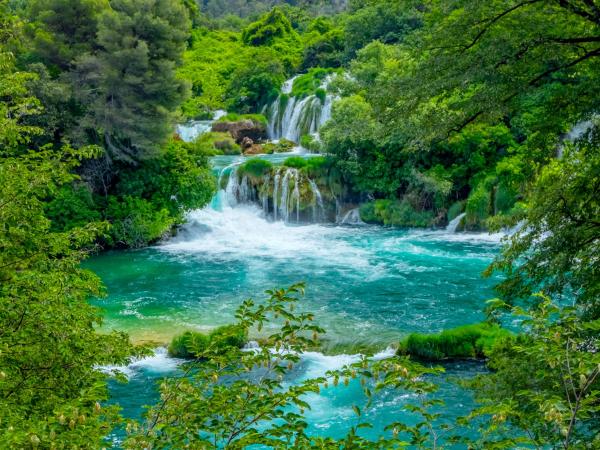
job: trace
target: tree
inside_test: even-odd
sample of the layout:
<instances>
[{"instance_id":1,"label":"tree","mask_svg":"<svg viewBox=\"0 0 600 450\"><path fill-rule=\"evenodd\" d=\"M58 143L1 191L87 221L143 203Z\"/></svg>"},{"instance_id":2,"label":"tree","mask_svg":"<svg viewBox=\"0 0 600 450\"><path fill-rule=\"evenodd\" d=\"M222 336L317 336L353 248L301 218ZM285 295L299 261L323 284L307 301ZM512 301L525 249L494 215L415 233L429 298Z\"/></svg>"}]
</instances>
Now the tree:
<instances>
[{"instance_id":1,"label":"tree","mask_svg":"<svg viewBox=\"0 0 600 450\"><path fill-rule=\"evenodd\" d=\"M471 413L466 420L475 425L480 418L481 440L476 444L483 448L513 448L520 446L539 448L585 449L598 447L600 440L600 357L598 336L600 332L600 321L583 323L575 309L561 307L545 296L538 294L536 306L528 310L518 307L512 309L513 314L520 322L522 333L518 337L507 340L493 349L488 365L494 371L466 383L474 389L482 406ZM508 305L498 299L491 303L492 310L505 309Z\"/></svg>"},{"instance_id":2,"label":"tree","mask_svg":"<svg viewBox=\"0 0 600 450\"><path fill-rule=\"evenodd\" d=\"M542 290L546 293L563 299L563 303L570 303L570 299L574 299L581 309L581 315L589 319L600 318L600 264L597 257L600 251L600 138L597 128L592 130L581 140L565 149L563 158L554 160L542 170L530 194L528 209L522 218L524 221L520 229L509 241L502 254L489 269L488 273L498 269L506 274L506 279L497 286L504 299L511 302L526 299L533 293Z\"/></svg>"},{"instance_id":3,"label":"tree","mask_svg":"<svg viewBox=\"0 0 600 450\"><path fill-rule=\"evenodd\" d=\"M161 145L165 143L172 132L175 114L188 93L188 84L176 76L175 70L181 62L190 26L186 9L181 3L173 0L112 0L110 9L100 16L98 31L98 43L101 49L94 56L83 56L79 61L80 90L90 93L93 105L86 123L88 129L92 131L99 130L108 149L113 157L133 162L156 154Z\"/></svg>"},{"instance_id":4,"label":"tree","mask_svg":"<svg viewBox=\"0 0 600 450\"><path fill-rule=\"evenodd\" d=\"M545 142L537 142L548 151L555 145L559 134L599 106L598 79L600 55L600 22L597 2L570 0L487 1L483 2L433 0L426 2L425 26L418 34L416 42L419 63L414 75L402 86L403 98L390 112L390 118L399 115L416 118L413 137L415 143L442 140L473 122L495 123L499 120L528 121L525 134L537 139L536 131L550 131Z\"/></svg>"},{"instance_id":5,"label":"tree","mask_svg":"<svg viewBox=\"0 0 600 450\"><path fill-rule=\"evenodd\" d=\"M37 128L20 126L21 116L35 114L30 104L35 104L25 84L31 74L17 73L4 46L7 40L0 40L0 71L2 81L0 142L3 148L0 163L0 338L0 441L6 448L64 447L97 448L117 419L116 409L103 407L98 403L107 397L106 376L97 367L103 364L123 364L133 352L126 336L119 333L99 334L96 329L102 322L100 311L88 303L88 297L102 294L100 281L94 274L80 267L80 262L93 249L95 238L106 230L105 223L90 223L63 233L50 232L50 222L44 215L44 203L61 186L76 178L71 173L81 158L90 158L98 149L75 150L65 146L59 152L46 147L35 152L26 152L31 133L40 132ZM1 19L6 19L3 1L0 5Z\"/></svg>"},{"instance_id":6,"label":"tree","mask_svg":"<svg viewBox=\"0 0 600 450\"><path fill-rule=\"evenodd\" d=\"M96 37L99 15L108 8L108 0L36 0L30 4L29 15L34 26L32 30L35 52L44 62L58 70L66 70L72 67L74 60L82 54L93 51L96 47Z\"/></svg>"}]
</instances>

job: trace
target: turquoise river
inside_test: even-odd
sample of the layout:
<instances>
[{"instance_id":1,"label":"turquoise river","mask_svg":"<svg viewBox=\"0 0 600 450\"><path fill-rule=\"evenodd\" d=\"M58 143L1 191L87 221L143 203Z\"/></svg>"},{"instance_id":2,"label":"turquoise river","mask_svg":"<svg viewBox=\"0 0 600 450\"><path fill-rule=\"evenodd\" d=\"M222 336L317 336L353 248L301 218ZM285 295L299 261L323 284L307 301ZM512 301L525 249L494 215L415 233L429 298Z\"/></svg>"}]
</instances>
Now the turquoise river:
<instances>
[{"instance_id":1,"label":"turquoise river","mask_svg":"<svg viewBox=\"0 0 600 450\"><path fill-rule=\"evenodd\" d=\"M123 369L129 379L129 384L111 383L111 396L123 407L125 416L139 418L145 406L157 400L156 384L162 377L177 373L179 361L169 358L163 346L174 335L188 329L207 330L232 322L235 309L246 298L262 299L264 290L303 281L308 288L301 307L316 314L318 323L326 329L323 352L306 353L293 375L297 379L321 375L327 370L340 367L356 359L355 353L366 347L384 357L400 338L411 332L433 332L482 320L485 301L493 296L492 286L499 280L482 278L481 273L500 250L500 235L455 233L444 230L401 230L375 226L295 225L267 220L257 206L246 204L231 207L216 200L210 207L189 213L189 220L176 237L148 249L105 253L90 260L86 265L100 275L109 292L109 297L97 302L105 311L105 328L127 331L135 341L157 342L155 356L135 362ZM309 399L313 409L308 413L311 433L341 437L354 422L352 405L365 403L359 384L329 388ZM453 376L469 377L486 369L473 361L447 365L438 395L447 403L446 413L459 416L473 403L472 397L452 381ZM365 434L373 436L381 433L384 425L404 414L403 406L411 397L404 392L388 392L380 395L365 415L376 426ZM214 160L216 172L235 161L230 156Z\"/></svg>"}]
</instances>

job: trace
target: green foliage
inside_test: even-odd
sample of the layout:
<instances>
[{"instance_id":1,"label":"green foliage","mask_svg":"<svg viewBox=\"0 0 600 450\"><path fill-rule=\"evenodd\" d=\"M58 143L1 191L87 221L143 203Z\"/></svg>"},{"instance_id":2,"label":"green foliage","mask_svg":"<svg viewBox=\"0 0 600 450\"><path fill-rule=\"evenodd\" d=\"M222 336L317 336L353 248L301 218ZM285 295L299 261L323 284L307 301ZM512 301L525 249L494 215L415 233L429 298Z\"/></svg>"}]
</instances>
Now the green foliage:
<instances>
[{"instance_id":1,"label":"green foliage","mask_svg":"<svg viewBox=\"0 0 600 450\"><path fill-rule=\"evenodd\" d=\"M45 214L51 221L51 226L53 231L67 231L77 227L82 227L89 223L101 221L101 215L94 201L92 194L86 186L81 184L71 184L73 185L62 186L54 195L51 201L45 205Z\"/></svg>"},{"instance_id":2,"label":"green foliage","mask_svg":"<svg viewBox=\"0 0 600 450\"><path fill-rule=\"evenodd\" d=\"M168 348L169 355L176 358L191 359L201 358L208 352L218 354L222 354L227 352L231 349L241 349L248 341L247 330L235 325L219 326L208 335L197 332L188 331L178 336L174 337Z\"/></svg>"},{"instance_id":3,"label":"green foliage","mask_svg":"<svg viewBox=\"0 0 600 450\"><path fill-rule=\"evenodd\" d=\"M83 57L78 64L79 76L87 82L85 91L94 93L83 99L84 103L93 102L93 107L89 110L88 125L100 133L113 157L127 161L143 159L156 154L172 133L175 113L188 94L188 85L176 76L175 68L181 63L190 25L186 9L182 3L168 0L116 0L111 2L111 8L100 16L97 35L97 42L100 49L95 55Z\"/></svg>"},{"instance_id":4,"label":"green foliage","mask_svg":"<svg viewBox=\"0 0 600 450\"><path fill-rule=\"evenodd\" d=\"M103 323L100 311L88 303L89 296L102 294L101 282L94 274L80 268L80 263L94 247L94 240L106 230L106 223L94 222L62 232L52 231L44 212L44 200L76 177L69 173L77 166L79 158L89 158L93 153L88 150L76 151L66 147L57 152L48 149L17 157L5 157L0 160L0 224L0 281L0 399L0 441L5 448L31 448L37 446L51 448L102 446L107 430L115 426L118 418L116 408L100 405L107 397L106 376L97 368L104 364L124 364L132 350L125 335L120 333L100 334L95 331Z\"/></svg>"},{"instance_id":5,"label":"green foliage","mask_svg":"<svg viewBox=\"0 0 600 450\"><path fill-rule=\"evenodd\" d=\"M435 217L431 211L418 211L406 200L398 201L386 199L380 199L374 201L362 204L360 208L360 215L362 220L367 223L382 224L387 226L410 227L429 227L434 225Z\"/></svg>"},{"instance_id":6,"label":"green foliage","mask_svg":"<svg viewBox=\"0 0 600 450\"><path fill-rule=\"evenodd\" d=\"M34 52L33 57L43 61L55 70L63 70L71 68L77 58L86 53L93 51L96 47L96 36L99 16L108 10L108 2L104 0L36 0L31 3L28 13L33 23L28 31L33 42Z\"/></svg>"},{"instance_id":7,"label":"green foliage","mask_svg":"<svg viewBox=\"0 0 600 450\"><path fill-rule=\"evenodd\" d=\"M270 330L261 347L251 351L241 351L237 345L231 345L225 352L209 345L199 361L192 361L186 367L186 376L176 379L166 379L161 386L161 402L150 409L145 423L128 425L129 435L124 448L160 448L172 445L176 447L188 446L211 449L224 448L249 448L258 445L279 448L321 449L326 448L373 448L374 443L360 436L359 429L369 426L362 416L387 389L404 389L414 394L419 402L408 407L421 420L415 426L396 421L390 424L391 436L382 438L376 442L383 448L401 448L404 440L398 435L400 431L426 446L435 441L435 435L427 425L429 421L442 419L429 411L438 401L430 397L437 388L423 377L440 373L442 369L426 369L405 358L396 357L376 362L365 356L358 362L335 371L328 371L324 376L291 385L285 379L300 361L301 354L317 345L318 335L324 332L315 322L312 313L296 313L297 304L303 292L303 285L294 285L289 288L267 291L268 298L260 304L248 299L237 309L238 329L254 329L260 332L264 327ZM312 437L307 434L308 423L305 418L305 410L311 407L306 401L307 394L316 394L330 385L337 386L340 382L347 386L351 383L363 387L367 400L364 406L353 406L358 422L342 440Z\"/></svg>"},{"instance_id":8,"label":"green foliage","mask_svg":"<svg viewBox=\"0 0 600 450\"><path fill-rule=\"evenodd\" d=\"M423 334L415 333L411 334L404 340L400 342L398 353L412 356L418 359L433 361L438 361L446 359L465 358L483 358L488 356L501 341L510 337L511 333L497 325L484 322L476 324L461 326L453 329L445 330L437 334Z\"/></svg>"},{"instance_id":9,"label":"green foliage","mask_svg":"<svg viewBox=\"0 0 600 450\"><path fill-rule=\"evenodd\" d=\"M235 122L245 120L250 120L267 125L268 121L266 117L262 114L246 114L228 113L217 120L223 122Z\"/></svg>"},{"instance_id":10,"label":"green foliage","mask_svg":"<svg viewBox=\"0 0 600 450\"><path fill-rule=\"evenodd\" d=\"M500 443L506 442L501 448L511 448L511 440L515 440L515 429L523 430L522 446L543 448L595 448L599 445L600 426L598 406L600 399L600 353L598 349L599 321L584 322L575 308L561 308L547 297L538 295L534 305L527 310L517 307L511 310L520 325L522 334L511 340L500 341L488 355L490 359L488 364L492 371L468 383L474 390L482 406L469 416L469 420L482 420L480 428L483 439L479 444L484 448L494 448ZM502 312L509 306L498 299L490 303L491 311Z\"/></svg>"},{"instance_id":11,"label":"green foliage","mask_svg":"<svg viewBox=\"0 0 600 450\"><path fill-rule=\"evenodd\" d=\"M302 157L296 156L292 157L290 157L286 159L283 163L284 166L292 168L300 169L306 167L308 163L308 159Z\"/></svg>"},{"instance_id":12,"label":"green foliage","mask_svg":"<svg viewBox=\"0 0 600 450\"><path fill-rule=\"evenodd\" d=\"M457 217L462 213L464 212L465 208L465 203L467 202L461 201L452 204L448 210L447 215L448 222L449 221L451 221Z\"/></svg>"},{"instance_id":13,"label":"green foliage","mask_svg":"<svg viewBox=\"0 0 600 450\"><path fill-rule=\"evenodd\" d=\"M466 203L466 219L467 227L471 229L476 229L480 228L484 225L485 221L492 213L492 204L491 193L486 187L485 183L480 183L470 194Z\"/></svg>"},{"instance_id":14,"label":"green foliage","mask_svg":"<svg viewBox=\"0 0 600 450\"><path fill-rule=\"evenodd\" d=\"M271 171L273 167L272 163L267 160L258 158L253 158L248 160L239 166L237 173L241 175L248 175L256 179L260 178Z\"/></svg>"},{"instance_id":15,"label":"green foliage","mask_svg":"<svg viewBox=\"0 0 600 450\"><path fill-rule=\"evenodd\" d=\"M261 111L263 106L267 105L277 98L281 86L285 78L285 65L280 61L277 52L267 49L253 52L251 61L246 65L239 66L231 76L231 81L226 91L228 99L227 107L241 113L255 113Z\"/></svg>"},{"instance_id":16,"label":"green foliage","mask_svg":"<svg viewBox=\"0 0 600 450\"><path fill-rule=\"evenodd\" d=\"M263 145L265 152L269 154L276 153L286 153L292 151L296 145L295 143L286 139L281 139L277 142L269 142Z\"/></svg>"},{"instance_id":17,"label":"green foliage","mask_svg":"<svg viewBox=\"0 0 600 450\"><path fill-rule=\"evenodd\" d=\"M300 145L304 148L311 151L311 152L318 153L323 149L323 145L320 140L311 135L303 135L300 140Z\"/></svg>"},{"instance_id":18,"label":"green foliage","mask_svg":"<svg viewBox=\"0 0 600 450\"><path fill-rule=\"evenodd\" d=\"M344 29L335 26L331 20L321 17L319 17L310 23L307 34L303 36L304 43L303 68L318 67L329 67L336 68L341 66L344 58Z\"/></svg>"},{"instance_id":19,"label":"green foliage","mask_svg":"<svg viewBox=\"0 0 600 450\"><path fill-rule=\"evenodd\" d=\"M173 141L164 147L159 156L145 161L134 167L127 165L121 168L118 179L105 196L97 195L92 196L88 189L80 185L65 186L54 195L46 207L46 212L54 230L66 230L101 217L112 224L105 238L107 246L132 247L141 247L157 240L169 233L174 225L182 223L185 211L204 207L210 200L215 190L214 177L208 168L204 142L189 144L178 141Z\"/></svg>"},{"instance_id":20,"label":"green foliage","mask_svg":"<svg viewBox=\"0 0 600 450\"><path fill-rule=\"evenodd\" d=\"M415 7L417 2L399 2L392 0L383 0L371 2L355 2L357 6L348 17L345 26L345 38L347 51L350 57L355 52L373 41L379 41L386 44L402 42L408 34L422 25L421 13Z\"/></svg>"},{"instance_id":21,"label":"green foliage","mask_svg":"<svg viewBox=\"0 0 600 450\"><path fill-rule=\"evenodd\" d=\"M265 15L259 20L249 25L242 33L242 39L245 44L254 46L273 45L279 39L297 39L297 35L292 28L291 23L280 8L273 8L270 12Z\"/></svg>"},{"instance_id":22,"label":"green foliage","mask_svg":"<svg viewBox=\"0 0 600 450\"><path fill-rule=\"evenodd\" d=\"M149 201L138 197L126 196L119 198L111 196L108 201L105 213L107 218L112 223L110 237L108 241L109 246L137 248L143 247L163 237L169 232L176 222L167 209L158 209Z\"/></svg>"},{"instance_id":23,"label":"green foliage","mask_svg":"<svg viewBox=\"0 0 600 450\"><path fill-rule=\"evenodd\" d=\"M316 68L310 68L307 73L299 76L294 80L291 95L298 98L303 98L312 95L316 95L320 91L319 98L320 98L327 94L323 89L320 89L320 87L327 76L332 73L332 69ZM324 98L321 99L324 101Z\"/></svg>"},{"instance_id":24,"label":"green foliage","mask_svg":"<svg viewBox=\"0 0 600 450\"><path fill-rule=\"evenodd\" d=\"M597 219L600 215L600 205L597 194L600 189L600 158L598 133L595 129L589 137L583 139L574 146L568 146L562 159L553 161L542 170L529 196L529 209L516 219L524 218L525 222L490 269L504 272L508 277L498 286L505 300L510 301L525 299L542 288L548 294L573 296L588 316L595 318L600 317L599 295L600 284L598 280L599 267L597 258L600 229Z\"/></svg>"},{"instance_id":25,"label":"green foliage","mask_svg":"<svg viewBox=\"0 0 600 450\"><path fill-rule=\"evenodd\" d=\"M225 132L208 132L200 135L193 144L198 150L201 153L208 156L224 154L227 155L237 155L241 154L241 148L230 134Z\"/></svg>"}]
</instances>

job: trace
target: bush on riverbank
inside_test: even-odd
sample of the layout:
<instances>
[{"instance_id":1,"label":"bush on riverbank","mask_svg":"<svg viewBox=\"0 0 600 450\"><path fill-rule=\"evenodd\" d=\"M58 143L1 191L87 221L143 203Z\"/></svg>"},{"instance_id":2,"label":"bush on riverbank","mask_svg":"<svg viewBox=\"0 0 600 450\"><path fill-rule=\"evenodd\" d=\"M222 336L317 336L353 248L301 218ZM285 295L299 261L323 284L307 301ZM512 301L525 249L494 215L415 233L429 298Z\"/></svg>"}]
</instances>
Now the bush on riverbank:
<instances>
[{"instance_id":1,"label":"bush on riverbank","mask_svg":"<svg viewBox=\"0 0 600 450\"><path fill-rule=\"evenodd\" d=\"M410 227L429 227L434 225L435 219L434 213L428 210L418 211L406 200L399 201L386 199L381 199L363 204L360 208L360 215L362 220L367 223L378 224L382 224L387 226Z\"/></svg>"},{"instance_id":2,"label":"bush on riverbank","mask_svg":"<svg viewBox=\"0 0 600 450\"><path fill-rule=\"evenodd\" d=\"M224 352L231 348L241 348L247 343L247 330L235 325L225 325L217 328L207 335L199 332L191 331L186 332L173 338L168 348L168 352L171 357L186 359L193 359L208 351L215 354L219 354Z\"/></svg>"},{"instance_id":3,"label":"bush on riverbank","mask_svg":"<svg viewBox=\"0 0 600 450\"><path fill-rule=\"evenodd\" d=\"M443 331L437 334L427 334L413 333L400 342L398 353L404 355L409 355L421 360L436 361L447 359L474 358L485 358L498 342L508 337L512 334L498 325L484 322L476 324L467 325Z\"/></svg>"}]
</instances>

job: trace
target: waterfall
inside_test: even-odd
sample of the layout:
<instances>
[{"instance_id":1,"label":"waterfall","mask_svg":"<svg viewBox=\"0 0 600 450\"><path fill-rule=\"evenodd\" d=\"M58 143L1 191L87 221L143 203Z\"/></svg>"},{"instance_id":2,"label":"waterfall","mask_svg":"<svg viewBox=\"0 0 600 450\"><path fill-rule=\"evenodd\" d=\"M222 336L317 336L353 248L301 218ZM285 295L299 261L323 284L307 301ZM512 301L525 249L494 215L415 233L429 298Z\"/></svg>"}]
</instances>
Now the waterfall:
<instances>
[{"instance_id":1,"label":"waterfall","mask_svg":"<svg viewBox=\"0 0 600 450\"><path fill-rule=\"evenodd\" d=\"M347 212L342 219L340 223L343 225L364 225L364 223L361 218L360 216L360 212L358 208L354 208Z\"/></svg>"},{"instance_id":2,"label":"waterfall","mask_svg":"<svg viewBox=\"0 0 600 450\"><path fill-rule=\"evenodd\" d=\"M201 135L210 131L212 127L213 122L219 119L227 114L227 112L223 110L214 111L212 120L201 120L191 121L184 124L177 125L176 130L177 135L185 142L193 142Z\"/></svg>"},{"instance_id":3,"label":"waterfall","mask_svg":"<svg viewBox=\"0 0 600 450\"><path fill-rule=\"evenodd\" d=\"M449 223L447 227L446 226L446 231L449 233L455 233L462 220L466 215L466 213L461 213L455 218L451 221Z\"/></svg>"},{"instance_id":4,"label":"waterfall","mask_svg":"<svg viewBox=\"0 0 600 450\"><path fill-rule=\"evenodd\" d=\"M240 163L238 162L224 168L219 172L218 183L219 189L212 202L212 208L216 210L223 210L223 206L232 208L241 205L254 203L261 208L265 217L270 217L275 221L292 222L311 221L311 211L314 223L326 221L326 211L323 196L317 184L299 169L286 167L278 167L257 180L239 172Z\"/></svg>"},{"instance_id":5,"label":"waterfall","mask_svg":"<svg viewBox=\"0 0 600 450\"><path fill-rule=\"evenodd\" d=\"M304 98L297 98L290 95L295 77L286 81L282 87L282 94L270 105L264 111L269 120L267 130L269 138L273 140L285 139L298 143L303 135L308 134L318 136L319 129L325 122L331 118L331 111L334 98L330 95L326 95L324 101L315 95L311 95ZM327 76L319 88L326 90L331 78Z\"/></svg>"},{"instance_id":6,"label":"waterfall","mask_svg":"<svg viewBox=\"0 0 600 450\"><path fill-rule=\"evenodd\" d=\"M313 221L316 223L323 220L325 214L323 200L322 195L316 183L311 179L309 179L309 185L312 192L314 201L313 206Z\"/></svg>"}]
</instances>

